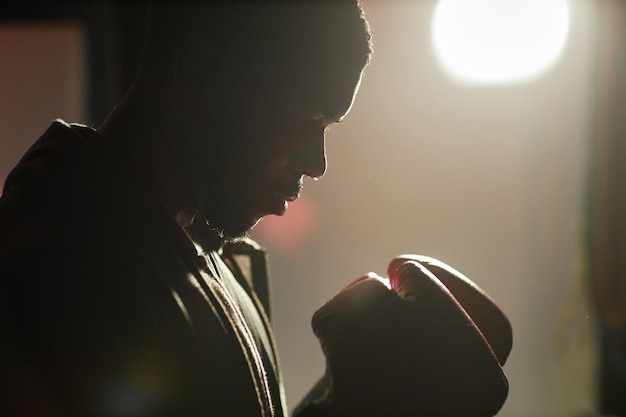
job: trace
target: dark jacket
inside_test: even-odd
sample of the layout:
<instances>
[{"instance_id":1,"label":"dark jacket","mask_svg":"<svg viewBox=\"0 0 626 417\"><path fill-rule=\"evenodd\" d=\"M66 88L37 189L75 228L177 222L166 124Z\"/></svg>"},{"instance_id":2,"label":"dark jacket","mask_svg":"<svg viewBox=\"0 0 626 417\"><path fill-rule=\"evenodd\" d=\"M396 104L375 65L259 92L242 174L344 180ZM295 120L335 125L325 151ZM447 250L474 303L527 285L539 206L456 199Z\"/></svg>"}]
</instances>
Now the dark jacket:
<instances>
[{"instance_id":1,"label":"dark jacket","mask_svg":"<svg viewBox=\"0 0 626 417\"><path fill-rule=\"evenodd\" d=\"M273 338L265 312L252 286L234 264L231 254L198 253L191 240L159 204L145 194L130 173L122 170L108 141L91 129L56 121L25 155L8 177L0 204L0 351L2 355L0 412L4 415L83 416L283 416L284 400Z\"/></svg>"}]
</instances>

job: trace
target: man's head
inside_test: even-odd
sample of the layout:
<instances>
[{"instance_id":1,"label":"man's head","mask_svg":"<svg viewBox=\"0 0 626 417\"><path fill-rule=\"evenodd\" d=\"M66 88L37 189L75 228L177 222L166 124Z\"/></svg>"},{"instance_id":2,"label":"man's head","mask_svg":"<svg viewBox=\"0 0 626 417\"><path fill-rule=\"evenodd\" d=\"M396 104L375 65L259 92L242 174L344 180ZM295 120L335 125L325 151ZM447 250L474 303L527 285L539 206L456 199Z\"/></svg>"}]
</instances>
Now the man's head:
<instances>
[{"instance_id":1,"label":"man's head","mask_svg":"<svg viewBox=\"0 0 626 417\"><path fill-rule=\"evenodd\" d=\"M197 213L197 217L230 238L245 234L263 215L284 213L286 202L297 197L304 177L322 177L326 168L324 131L328 125L341 120L350 108L363 70L371 54L369 30L357 0L307 1L243 2L155 2L144 63L138 79L139 84L162 83L171 87L171 122L176 124L176 136L168 139L177 142L177 155L170 155L176 161L186 205Z\"/></svg>"}]
</instances>

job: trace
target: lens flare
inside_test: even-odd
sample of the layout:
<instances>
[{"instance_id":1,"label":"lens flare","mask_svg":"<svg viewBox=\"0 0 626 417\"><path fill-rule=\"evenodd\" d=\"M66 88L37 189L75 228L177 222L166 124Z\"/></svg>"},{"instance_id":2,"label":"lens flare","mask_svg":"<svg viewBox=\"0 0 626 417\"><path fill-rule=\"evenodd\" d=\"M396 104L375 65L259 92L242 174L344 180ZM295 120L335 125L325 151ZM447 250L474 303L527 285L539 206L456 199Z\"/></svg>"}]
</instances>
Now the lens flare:
<instances>
[{"instance_id":1,"label":"lens flare","mask_svg":"<svg viewBox=\"0 0 626 417\"><path fill-rule=\"evenodd\" d=\"M432 41L438 59L447 72L457 79L472 83L502 83L526 79L540 74L556 62L562 51L567 40L569 29L569 11L567 0L440 0L435 10L431 29Z\"/></svg>"}]
</instances>

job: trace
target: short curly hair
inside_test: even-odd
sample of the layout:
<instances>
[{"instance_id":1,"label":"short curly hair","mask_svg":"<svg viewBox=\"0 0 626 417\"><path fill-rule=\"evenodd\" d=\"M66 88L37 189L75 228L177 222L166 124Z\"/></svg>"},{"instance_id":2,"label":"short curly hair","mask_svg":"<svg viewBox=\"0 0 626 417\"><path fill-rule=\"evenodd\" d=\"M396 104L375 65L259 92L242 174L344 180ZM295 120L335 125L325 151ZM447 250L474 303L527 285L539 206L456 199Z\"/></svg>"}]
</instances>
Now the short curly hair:
<instances>
[{"instance_id":1,"label":"short curly hair","mask_svg":"<svg viewBox=\"0 0 626 417\"><path fill-rule=\"evenodd\" d=\"M258 78L277 76L282 68L326 68L330 70L346 66L361 69L369 62L372 52L371 32L359 0L297 0L249 1L233 0L227 1L205 0L186 1L154 0L151 5L150 26L147 39L142 71L150 70L172 59L181 47L198 42L209 42L211 47L204 58L211 60L218 54L229 61L232 71Z\"/></svg>"}]
</instances>

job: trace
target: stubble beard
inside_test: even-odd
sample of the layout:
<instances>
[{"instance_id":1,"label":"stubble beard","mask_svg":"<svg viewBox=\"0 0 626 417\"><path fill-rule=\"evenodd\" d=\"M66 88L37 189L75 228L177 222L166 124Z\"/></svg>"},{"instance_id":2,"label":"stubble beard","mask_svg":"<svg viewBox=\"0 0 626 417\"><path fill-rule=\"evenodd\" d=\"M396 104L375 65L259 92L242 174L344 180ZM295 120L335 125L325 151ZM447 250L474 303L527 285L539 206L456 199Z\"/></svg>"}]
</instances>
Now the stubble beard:
<instances>
[{"instance_id":1,"label":"stubble beard","mask_svg":"<svg viewBox=\"0 0 626 417\"><path fill-rule=\"evenodd\" d=\"M216 192L211 194L211 197L206 197L196 202L197 214L194 223L197 223L201 233L209 235L223 243L231 243L239 241L248 237L252 228L258 223L258 220L247 214L245 208L254 206L254 200L247 193L237 194Z\"/></svg>"}]
</instances>

